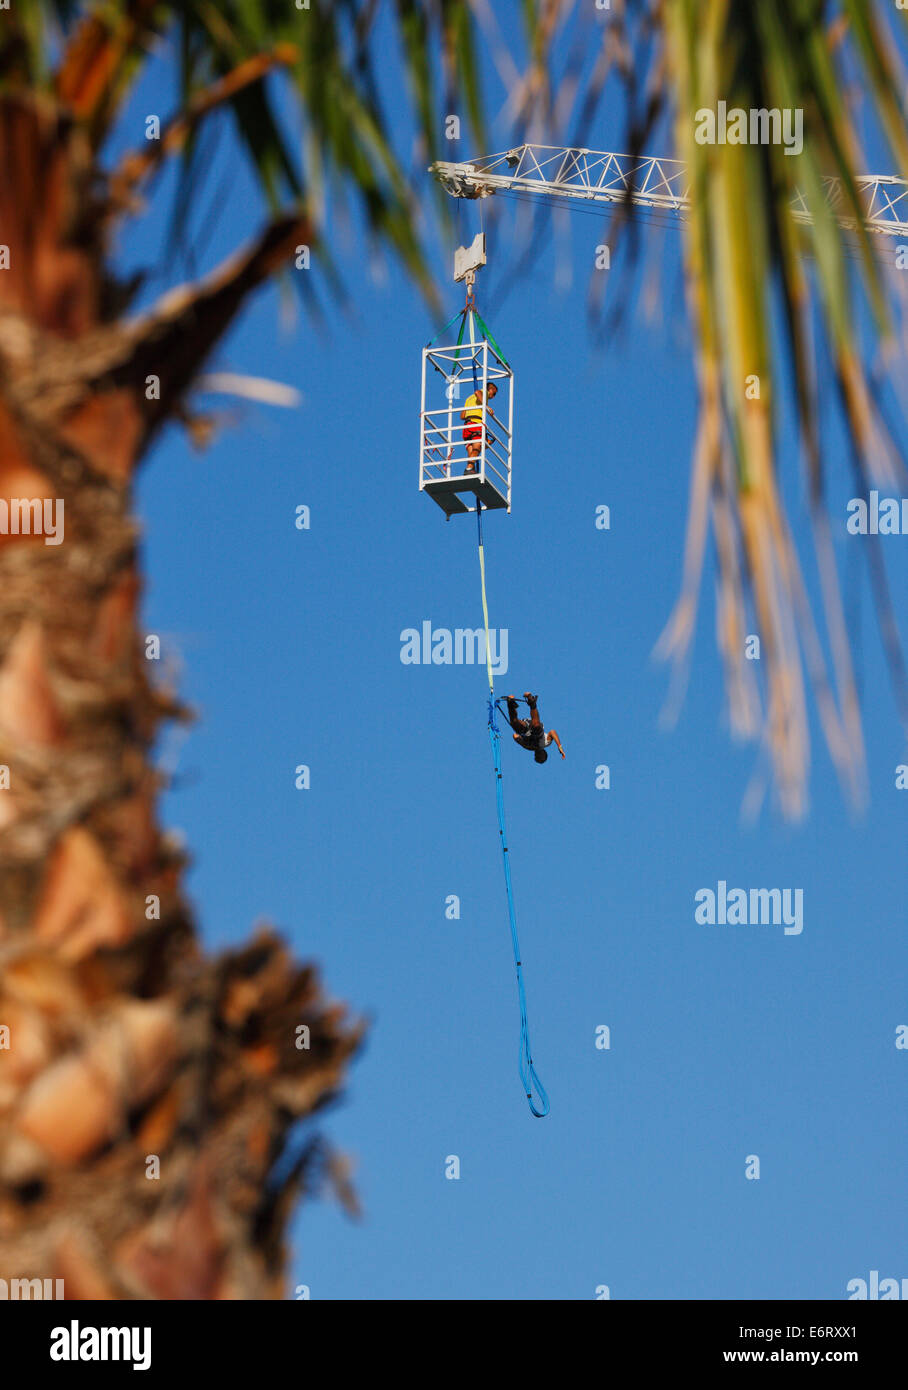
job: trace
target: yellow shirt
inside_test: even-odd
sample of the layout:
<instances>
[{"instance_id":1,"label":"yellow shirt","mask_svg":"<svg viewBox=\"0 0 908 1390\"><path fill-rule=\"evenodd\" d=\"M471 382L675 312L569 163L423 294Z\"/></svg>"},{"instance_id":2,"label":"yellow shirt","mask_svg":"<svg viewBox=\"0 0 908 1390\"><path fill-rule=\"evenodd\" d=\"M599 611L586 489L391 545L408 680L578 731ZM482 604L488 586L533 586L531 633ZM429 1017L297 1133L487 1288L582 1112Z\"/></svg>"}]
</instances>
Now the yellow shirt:
<instances>
[{"instance_id":1,"label":"yellow shirt","mask_svg":"<svg viewBox=\"0 0 908 1390\"><path fill-rule=\"evenodd\" d=\"M481 423L483 416L483 404L481 392L475 392L469 396L465 402L464 411L464 417L467 423Z\"/></svg>"}]
</instances>

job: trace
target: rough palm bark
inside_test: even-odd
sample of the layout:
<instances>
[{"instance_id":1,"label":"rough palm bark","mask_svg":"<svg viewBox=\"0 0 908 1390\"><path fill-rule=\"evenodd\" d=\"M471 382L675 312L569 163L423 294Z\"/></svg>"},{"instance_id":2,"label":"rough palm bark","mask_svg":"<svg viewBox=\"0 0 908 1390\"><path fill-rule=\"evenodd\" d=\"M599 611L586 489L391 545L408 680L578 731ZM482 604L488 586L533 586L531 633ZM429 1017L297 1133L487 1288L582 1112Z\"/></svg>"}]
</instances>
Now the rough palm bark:
<instances>
[{"instance_id":1,"label":"rough palm bark","mask_svg":"<svg viewBox=\"0 0 908 1390\"><path fill-rule=\"evenodd\" d=\"M186 388L250 291L273 271L307 230L298 217L286 216L201 286L175 292L141 320L122 320L123 293L105 269L105 189L85 130L48 96L11 92L0 98L0 241L9 248L8 267L0 272L0 499L62 499L64 543L47 546L40 535L0 535L0 764L10 770L0 796L0 1204L1 1277L63 1277L67 1298L264 1298L284 1293L284 1230L291 1202L325 1156L312 1143L293 1157L293 1127L335 1095L363 1030L326 1002L314 969L298 965L272 932L214 959L202 952L183 890L184 855L159 827L155 806L159 783L149 753L162 720L185 717L177 699L152 679L140 624L140 558L131 506L134 471L162 422L180 412Z\"/></svg>"}]
</instances>

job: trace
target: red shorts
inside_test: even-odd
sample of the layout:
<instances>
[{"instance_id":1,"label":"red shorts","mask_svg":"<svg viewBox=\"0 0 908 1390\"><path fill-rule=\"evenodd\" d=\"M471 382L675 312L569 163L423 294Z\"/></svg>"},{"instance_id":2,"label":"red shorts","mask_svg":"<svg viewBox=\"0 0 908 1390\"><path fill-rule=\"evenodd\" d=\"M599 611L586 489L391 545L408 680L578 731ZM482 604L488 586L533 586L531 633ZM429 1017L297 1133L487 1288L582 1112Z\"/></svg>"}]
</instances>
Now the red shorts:
<instances>
[{"instance_id":1,"label":"red shorts","mask_svg":"<svg viewBox=\"0 0 908 1390\"><path fill-rule=\"evenodd\" d=\"M466 441L476 440L481 441L483 432L483 424L474 422L466 425L463 430L463 439Z\"/></svg>"}]
</instances>

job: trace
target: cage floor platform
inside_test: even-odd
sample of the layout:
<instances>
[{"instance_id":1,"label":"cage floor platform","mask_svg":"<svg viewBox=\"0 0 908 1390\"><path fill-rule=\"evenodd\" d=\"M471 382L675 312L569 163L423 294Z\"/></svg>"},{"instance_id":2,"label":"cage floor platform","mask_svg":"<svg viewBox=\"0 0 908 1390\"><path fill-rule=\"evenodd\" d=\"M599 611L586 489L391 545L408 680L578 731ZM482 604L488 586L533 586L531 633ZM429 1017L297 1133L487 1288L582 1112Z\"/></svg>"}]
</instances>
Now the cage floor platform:
<instances>
[{"instance_id":1,"label":"cage floor platform","mask_svg":"<svg viewBox=\"0 0 908 1390\"><path fill-rule=\"evenodd\" d=\"M442 508L448 516L469 511L474 509L466 504L458 494L469 492L476 496L486 509L507 509L508 500L488 478L484 480L476 473L426 481L423 488Z\"/></svg>"}]
</instances>

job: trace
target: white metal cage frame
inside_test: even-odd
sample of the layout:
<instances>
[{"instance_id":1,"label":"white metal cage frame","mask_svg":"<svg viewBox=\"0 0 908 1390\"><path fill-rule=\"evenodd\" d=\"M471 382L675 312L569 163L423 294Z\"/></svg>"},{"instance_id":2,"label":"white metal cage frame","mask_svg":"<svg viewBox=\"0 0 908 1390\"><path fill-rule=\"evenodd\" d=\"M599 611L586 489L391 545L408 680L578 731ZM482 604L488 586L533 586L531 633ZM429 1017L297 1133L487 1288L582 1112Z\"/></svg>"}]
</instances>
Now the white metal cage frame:
<instances>
[{"instance_id":1,"label":"white metal cage frame","mask_svg":"<svg viewBox=\"0 0 908 1390\"><path fill-rule=\"evenodd\" d=\"M463 500L463 494L473 494L487 509L510 509L514 390L513 371L485 337L477 341L457 344L433 344L422 351L419 490L427 492L449 516L475 509ZM478 426L476 421L465 422L460 418L468 400L478 390L482 391L482 413L478 452L471 458L467 431ZM497 393L489 410L488 387L494 384Z\"/></svg>"}]
</instances>

